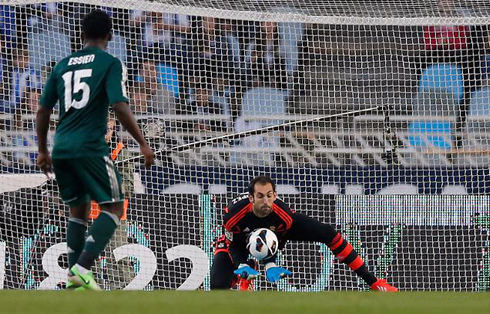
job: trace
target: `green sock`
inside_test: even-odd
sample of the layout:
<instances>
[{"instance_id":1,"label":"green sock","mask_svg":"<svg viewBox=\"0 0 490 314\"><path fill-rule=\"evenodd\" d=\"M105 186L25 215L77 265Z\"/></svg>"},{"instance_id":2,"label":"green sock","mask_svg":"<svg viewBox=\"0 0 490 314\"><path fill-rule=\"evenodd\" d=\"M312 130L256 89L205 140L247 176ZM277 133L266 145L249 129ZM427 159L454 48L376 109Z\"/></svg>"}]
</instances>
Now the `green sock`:
<instances>
[{"instance_id":1,"label":"green sock","mask_svg":"<svg viewBox=\"0 0 490 314\"><path fill-rule=\"evenodd\" d=\"M89 270L90 270L93 265L95 260L105 248L112 236L119 223L119 218L114 214L102 211L99 216L90 227L89 234L85 241L85 246L77 262L81 266Z\"/></svg>"},{"instance_id":2,"label":"green sock","mask_svg":"<svg viewBox=\"0 0 490 314\"><path fill-rule=\"evenodd\" d=\"M87 228L87 223L85 220L72 217L68 219L67 234L68 259L69 267L70 268L76 263L80 255L83 250L85 242L85 236Z\"/></svg>"}]
</instances>

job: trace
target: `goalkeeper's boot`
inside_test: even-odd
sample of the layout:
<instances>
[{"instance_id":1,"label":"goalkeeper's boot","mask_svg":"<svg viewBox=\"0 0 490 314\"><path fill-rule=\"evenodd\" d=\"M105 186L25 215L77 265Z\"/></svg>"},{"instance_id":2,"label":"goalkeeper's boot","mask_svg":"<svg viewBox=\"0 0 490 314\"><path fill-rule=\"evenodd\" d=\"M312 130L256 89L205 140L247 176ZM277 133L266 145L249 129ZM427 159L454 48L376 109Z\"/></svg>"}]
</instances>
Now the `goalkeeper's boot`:
<instances>
[{"instance_id":1,"label":"goalkeeper's boot","mask_svg":"<svg viewBox=\"0 0 490 314\"><path fill-rule=\"evenodd\" d=\"M92 273L90 271L85 274L82 274L79 270L76 264L69 270L68 279L68 283L82 287L87 290L91 290L98 291L102 289L96 283Z\"/></svg>"},{"instance_id":2,"label":"goalkeeper's boot","mask_svg":"<svg viewBox=\"0 0 490 314\"><path fill-rule=\"evenodd\" d=\"M387 283L385 279L378 279L377 281L370 286L372 290L378 291L389 292L398 292L398 289L395 287Z\"/></svg>"},{"instance_id":3,"label":"goalkeeper's boot","mask_svg":"<svg viewBox=\"0 0 490 314\"><path fill-rule=\"evenodd\" d=\"M246 279L240 278L238 282L240 292L241 291L252 291L254 290L253 279L247 280L249 279Z\"/></svg>"},{"instance_id":4,"label":"goalkeeper's boot","mask_svg":"<svg viewBox=\"0 0 490 314\"><path fill-rule=\"evenodd\" d=\"M254 288L253 279L245 279L238 276L238 287L240 291L252 291L256 290ZM247 262L254 270L258 270L259 265L257 261L254 259L249 259Z\"/></svg>"}]
</instances>

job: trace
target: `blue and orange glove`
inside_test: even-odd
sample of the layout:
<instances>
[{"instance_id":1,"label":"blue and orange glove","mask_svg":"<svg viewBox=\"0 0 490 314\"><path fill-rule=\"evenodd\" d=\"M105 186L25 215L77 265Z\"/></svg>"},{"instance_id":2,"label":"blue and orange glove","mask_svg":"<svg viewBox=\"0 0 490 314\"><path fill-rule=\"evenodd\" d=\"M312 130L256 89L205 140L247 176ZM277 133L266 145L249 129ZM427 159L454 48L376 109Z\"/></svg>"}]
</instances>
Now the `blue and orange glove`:
<instances>
[{"instance_id":1,"label":"blue and orange glove","mask_svg":"<svg viewBox=\"0 0 490 314\"><path fill-rule=\"evenodd\" d=\"M234 271L234 273L244 279L250 280L256 278L260 273L256 270L251 267L247 264L240 264L238 268Z\"/></svg>"},{"instance_id":2,"label":"blue and orange glove","mask_svg":"<svg viewBox=\"0 0 490 314\"><path fill-rule=\"evenodd\" d=\"M266 272L266 278L270 283L274 283L280 280L285 277L292 275L292 272L284 268L280 267L279 267L274 263L269 263L265 266Z\"/></svg>"}]
</instances>

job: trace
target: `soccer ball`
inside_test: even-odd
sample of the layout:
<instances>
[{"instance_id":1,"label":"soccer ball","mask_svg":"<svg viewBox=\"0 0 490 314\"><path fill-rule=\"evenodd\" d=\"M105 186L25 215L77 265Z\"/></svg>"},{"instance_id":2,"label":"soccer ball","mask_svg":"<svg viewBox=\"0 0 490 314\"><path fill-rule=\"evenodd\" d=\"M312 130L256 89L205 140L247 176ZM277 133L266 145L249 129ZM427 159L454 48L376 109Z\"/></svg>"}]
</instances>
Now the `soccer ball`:
<instances>
[{"instance_id":1,"label":"soccer ball","mask_svg":"<svg viewBox=\"0 0 490 314\"><path fill-rule=\"evenodd\" d=\"M247 244L250 254L258 260L261 260L272 256L276 254L278 249L279 244L278 239L275 233L268 229L264 228L260 228L253 231L250 235L248 239L248 244Z\"/></svg>"}]
</instances>

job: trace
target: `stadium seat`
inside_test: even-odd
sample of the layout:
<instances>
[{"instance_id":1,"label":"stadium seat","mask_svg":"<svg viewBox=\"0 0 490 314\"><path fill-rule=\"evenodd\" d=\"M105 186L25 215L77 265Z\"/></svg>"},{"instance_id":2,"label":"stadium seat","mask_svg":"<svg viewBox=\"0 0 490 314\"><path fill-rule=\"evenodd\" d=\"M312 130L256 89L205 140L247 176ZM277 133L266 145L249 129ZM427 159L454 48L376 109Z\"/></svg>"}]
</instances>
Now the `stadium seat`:
<instances>
[{"instance_id":1,"label":"stadium seat","mask_svg":"<svg viewBox=\"0 0 490 314\"><path fill-rule=\"evenodd\" d=\"M174 93L174 98L179 98L180 89L180 85L178 72L176 68L166 64L162 63L162 64L157 65L156 70L157 68L158 82L162 84L170 91Z\"/></svg>"},{"instance_id":2,"label":"stadium seat","mask_svg":"<svg viewBox=\"0 0 490 314\"><path fill-rule=\"evenodd\" d=\"M473 92L471 96L470 107L469 116L490 116L490 87L483 87Z\"/></svg>"},{"instance_id":3,"label":"stadium seat","mask_svg":"<svg viewBox=\"0 0 490 314\"><path fill-rule=\"evenodd\" d=\"M271 88L259 87L247 91L243 96L241 115L237 120L235 124L235 131L239 132L242 131L279 124L285 122L281 119L275 120L257 120L250 122L246 122L247 118L252 117L260 117L283 116L285 115L287 109L285 100L288 94L283 90Z\"/></svg>"},{"instance_id":4,"label":"stadium seat","mask_svg":"<svg viewBox=\"0 0 490 314\"><path fill-rule=\"evenodd\" d=\"M463 79L462 72L459 66L453 64L447 63L439 63L430 66L422 72L421 78L419 82L419 89L432 88L437 88L446 89L453 93L458 101L462 99L464 92Z\"/></svg>"},{"instance_id":5,"label":"stadium seat","mask_svg":"<svg viewBox=\"0 0 490 314\"><path fill-rule=\"evenodd\" d=\"M439 116L444 115L449 116L453 116L457 110L457 108L464 95L464 83L461 69L456 65L445 63L431 65L423 71L420 77L419 81L417 94L414 100L414 115L422 115Z\"/></svg>"},{"instance_id":6,"label":"stadium seat","mask_svg":"<svg viewBox=\"0 0 490 314\"><path fill-rule=\"evenodd\" d=\"M452 123L444 121L421 121L419 122L412 122L409 127L409 133L411 133L409 138L411 146L421 149L432 147L433 148L446 149L450 149L452 146ZM427 139L421 135L426 134Z\"/></svg>"},{"instance_id":7,"label":"stadium seat","mask_svg":"<svg viewBox=\"0 0 490 314\"><path fill-rule=\"evenodd\" d=\"M466 126L467 133L472 134L480 147L474 147L475 143L469 143L471 149L475 149L484 147L490 147L490 135L488 135L490 130L490 87L482 87L472 93L470 103L469 115Z\"/></svg>"},{"instance_id":8,"label":"stadium seat","mask_svg":"<svg viewBox=\"0 0 490 314\"><path fill-rule=\"evenodd\" d=\"M456 116L459 106L459 101L452 92L446 89L436 88L423 88L418 91L414 100L414 104L413 109L414 115L419 116Z\"/></svg>"},{"instance_id":9,"label":"stadium seat","mask_svg":"<svg viewBox=\"0 0 490 314\"><path fill-rule=\"evenodd\" d=\"M114 34L111 41L109 42L108 47L108 52L119 59L126 64L127 60L127 43L126 38L120 35L116 34Z\"/></svg>"},{"instance_id":10,"label":"stadium seat","mask_svg":"<svg viewBox=\"0 0 490 314\"><path fill-rule=\"evenodd\" d=\"M244 93L243 98L241 115L247 117L262 117L265 115L269 116L274 115L284 115L286 112L286 105L285 100L288 93L280 89L261 87L251 89Z\"/></svg>"},{"instance_id":11,"label":"stadium seat","mask_svg":"<svg viewBox=\"0 0 490 314\"><path fill-rule=\"evenodd\" d=\"M281 119L273 120L265 120L256 119L249 122L247 118L256 117L254 118L277 116L281 116L285 115L287 110L286 103L287 92L279 89L260 87L248 90L243 96L241 115L235 122L235 132L240 132L279 124L285 121ZM279 146L280 137L256 135L245 138L240 141L240 147L257 148L274 148ZM241 163L241 157L242 153L231 153L230 158L231 162ZM253 154L248 154L247 158L263 162L265 165L268 161L258 155L254 157ZM272 154L268 154L269 163L273 158Z\"/></svg>"},{"instance_id":12,"label":"stadium seat","mask_svg":"<svg viewBox=\"0 0 490 314\"><path fill-rule=\"evenodd\" d=\"M51 62L57 62L71 53L71 42L69 36L51 29L46 30L46 31L38 33L30 33L28 39L28 46L30 62L31 67L36 71L40 71Z\"/></svg>"},{"instance_id":13,"label":"stadium seat","mask_svg":"<svg viewBox=\"0 0 490 314\"><path fill-rule=\"evenodd\" d=\"M459 109L459 105L464 96L464 85L462 72L459 66L448 63L438 63L430 66L422 72L419 80L419 84L417 94L414 99L413 110L415 116L456 116ZM409 132L413 134L409 138L411 146L418 148L426 148L430 147L444 149L450 149L452 146L452 123L445 121L414 121L409 126ZM421 135L426 133L427 139Z\"/></svg>"}]
</instances>

